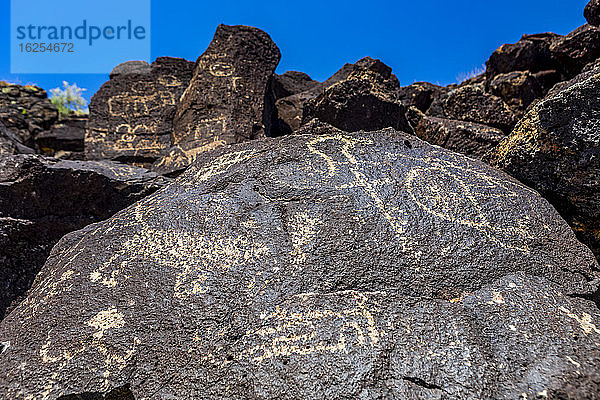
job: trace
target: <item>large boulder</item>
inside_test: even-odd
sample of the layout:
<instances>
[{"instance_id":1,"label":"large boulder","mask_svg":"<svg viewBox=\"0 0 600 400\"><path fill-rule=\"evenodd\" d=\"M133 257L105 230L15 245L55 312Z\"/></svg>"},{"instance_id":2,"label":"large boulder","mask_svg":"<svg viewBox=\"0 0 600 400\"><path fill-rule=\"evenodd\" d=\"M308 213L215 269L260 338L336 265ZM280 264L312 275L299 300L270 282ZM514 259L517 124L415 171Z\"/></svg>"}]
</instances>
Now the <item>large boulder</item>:
<instances>
[{"instance_id":1,"label":"large boulder","mask_svg":"<svg viewBox=\"0 0 600 400\"><path fill-rule=\"evenodd\" d=\"M434 100L438 97L447 92L446 88L426 82L416 82L408 86L402 87L398 91L400 100L406 108L413 106L423 112L426 112Z\"/></svg>"},{"instance_id":2,"label":"large boulder","mask_svg":"<svg viewBox=\"0 0 600 400\"><path fill-rule=\"evenodd\" d=\"M92 98L89 108L90 113L85 140L85 155L90 160L106 159L145 165L149 165L167 151L170 145L175 109L181 96L188 85L194 68L194 63L178 58L160 57L147 68L139 68L139 62L132 68L129 63L117 67L109 81L105 83Z\"/></svg>"},{"instance_id":3,"label":"large boulder","mask_svg":"<svg viewBox=\"0 0 600 400\"><path fill-rule=\"evenodd\" d=\"M584 10L584 16L589 24L593 26L600 27L600 0L591 0L586 6Z\"/></svg>"},{"instance_id":4,"label":"large boulder","mask_svg":"<svg viewBox=\"0 0 600 400\"><path fill-rule=\"evenodd\" d=\"M358 68L364 68L375 61L371 57L366 57L353 64L347 63L323 83L316 84L310 83L311 87L301 92L295 92L285 97L278 98L275 90L277 100L275 104L278 118L277 129L279 135L289 134L298 131L303 124L310 120L308 119L303 122L303 112L305 104L310 100L321 94L328 88L335 84L348 78L352 71ZM279 78L275 75L274 87ZM300 88L300 85L296 85L295 88ZM297 81L301 76L296 76ZM285 74L279 77L284 78Z\"/></svg>"},{"instance_id":5,"label":"large boulder","mask_svg":"<svg viewBox=\"0 0 600 400\"><path fill-rule=\"evenodd\" d=\"M511 109L517 117L522 117L523 113L532 102L537 99L543 97L544 93L544 88L535 75L527 71L517 71L508 73L496 75L490 83L489 86L491 93L503 99L504 101Z\"/></svg>"},{"instance_id":6,"label":"large boulder","mask_svg":"<svg viewBox=\"0 0 600 400\"><path fill-rule=\"evenodd\" d=\"M458 87L435 99L428 111L427 114L431 116L481 124L497 128L507 133L511 131L517 121L517 117L503 99L490 93L486 92L483 84L467 84Z\"/></svg>"},{"instance_id":7,"label":"large boulder","mask_svg":"<svg viewBox=\"0 0 600 400\"><path fill-rule=\"evenodd\" d=\"M310 78L310 76L305 73L296 71L288 71L281 75L274 74L272 83L275 100L294 95L321 86L321 83Z\"/></svg>"},{"instance_id":8,"label":"large boulder","mask_svg":"<svg viewBox=\"0 0 600 400\"><path fill-rule=\"evenodd\" d=\"M481 158L507 136L501 130L481 124L427 116L414 107L411 107L407 113L410 122L413 127L415 135L431 144L475 158Z\"/></svg>"},{"instance_id":9,"label":"large boulder","mask_svg":"<svg viewBox=\"0 0 600 400\"><path fill-rule=\"evenodd\" d=\"M594 67L569 81L557 85L544 100L536 104L525 116L512 133L489 157L490 162L538 191L552 203L573 228L580 240L587 244L600 260L600 83L600 62Z\"/></svg>"},{"instance_id":10,"label":"large boulder","mask_svg":"<svg viewBox=\"0 0 600 400\"><path fill-rule=\"evenodd\" d=\"M11 303L19 300L31 285L36 274L40 270L54 245L65 234L106 218L165 185L168 180L146 170L112 162L95 162L61 161L36 155L18 155L0 157L0 320Z\"/></svg>"},{"instance_id":11,"label":"large boulder","mask_svg":"<svg viewBox=\"0 0 600 400\"><path fill-rule=\"evenodd\" d=\"M75 158L84 159L84 142L88 115L82 115L72 114L61 118L52 126L50 130L42 132L35 137L35 144L39 152L49 156Z\"/></svg>"},{"instance_id":12,"label":"large boulder","mask_svg":"<svg viewBox=\"0 0 600 400\"><path fill-rule=\"evenodd\" d=\"M201 153L220 146L271 135L271 130L276 121L271 79L280 59L280 51L267 33L252 27L219 25L213 39L205 52L198 58L192 80L182 97L175 115L172 139L173 146L166 155L155 164L154 169L163 174L175 173L184 169Z\"/></svg>"},{"instance_id":13,"label":"large boulder","mask_svg":"<svg viewBox=\"0 0 600 400\"><path fill-rule=\"evenodd\" d=\"M570 228L541 196L503 173L484 164L422 142L413 136L390 130L372 133L292 136L241 143L204 154L176 181L111 218L61 239L25 300L0 325L0 396L52 400L96 396L115 390L130 399L157 398L314 399L333 398L512 399L539 395L589 398L600 391L598 311L589 299L596 291L598 266L589 250L576 240Z\"/></svg>"},{"instance_id":14,"label":"large boulder","mask_svg":"<svg viewBox=\"0 0 600 400\"><path fill-rule=\"evenodd\" d=\"M305 103L303 111L303 121L307 122L315 118L348 132L353 132L361 130L374 130L389 127L407 132L411 132L411 128L405 116L406 109L400 100L398 94L399 84L397 79L391 72L391 68L385 65L381 61L366 57L355 64L354 69L346 79L335 84L326 89L321 94Z\"/></svg>"},{"instance_id":15,"label":"large boulder","mask_svg":"<svg viewBox=\"0 0 600 400\"><path fill-rule=\"evenodd\" d=\"M529 71L533 73L546 70L552 70L556 69L556 62L553 58L549 47L554 43L561 40L562 36L552 33L540 33L542 34L524 35L517 43L511 44L505 44L498 48L490 57L486 63L486 76L490 82L495 75L516 71Z\"/></svg>"},{"instance_id":16,"label":"large boulder","mask_svg":"<svg viewBox=\"0 0 600 400\"><path fill-rule=\"evenodd\" d=\"M51 128L58 118L58 110L50 101L47 97L47 92L37 86L27 85L23 86L0 81L0 122L4 124L7 128L20 137L23 144L29 147L34 147L34 136Z\"/></svg>"},{"instance_id":17,"label":"large boulder","mask_svg":"<svg viewBox=\"0 0 600 400\"><path fill-rule=\"evenodd\" d=\"M17 154L25 154L34 153L34 150L28 147L23 145L21 138L9 130L0 122L0 156L10 155Z\"/></svg>"},{"instance_id":18,"label":"large boulder","mask_svg":"<svg viewBox=\"0 0 600 400\"><path fill-rule=\"evenodd\" d=\"M556 61L560 69L566 77L572 77L581 72L584 66L600 57L600 29L590 25L585 24L567 35L560 40L554 42L550 48L553 57Z\"/></svg>"}]
</instances>

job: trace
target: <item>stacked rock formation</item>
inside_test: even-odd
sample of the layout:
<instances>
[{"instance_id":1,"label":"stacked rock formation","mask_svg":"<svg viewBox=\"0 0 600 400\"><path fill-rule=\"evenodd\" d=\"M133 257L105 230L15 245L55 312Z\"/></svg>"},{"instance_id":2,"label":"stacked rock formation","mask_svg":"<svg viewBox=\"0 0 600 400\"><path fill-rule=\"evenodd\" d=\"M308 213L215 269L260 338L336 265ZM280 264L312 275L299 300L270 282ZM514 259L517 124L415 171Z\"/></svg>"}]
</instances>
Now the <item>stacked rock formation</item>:
<instances>
[{"instance_id":1,"label":"stacked rock formation","mask_svg":"<svg viewBox=\"0 0 600 400\"><path fill-rule=\"evenodd\" d=\"M369 57L345 65L322 84L299 71L275 74L281 53L268 34L254 27L220 25L207 50L195 62L163 56L151 64L134 60L117 66L90 103L90 116L60 119L42 89L3 84L0 103L0 320L0 398L59 400L94 399L114 400L200 398L363 399L396 398L441 399L591 399L600 397L600 71L599 2L591 0L583 14L589 23L564 36L551 33L525 35L516 43L503 45L489 56L484 74L444 87L420 81L402 88L389 65Z\"/></svg>"}]
</instances>

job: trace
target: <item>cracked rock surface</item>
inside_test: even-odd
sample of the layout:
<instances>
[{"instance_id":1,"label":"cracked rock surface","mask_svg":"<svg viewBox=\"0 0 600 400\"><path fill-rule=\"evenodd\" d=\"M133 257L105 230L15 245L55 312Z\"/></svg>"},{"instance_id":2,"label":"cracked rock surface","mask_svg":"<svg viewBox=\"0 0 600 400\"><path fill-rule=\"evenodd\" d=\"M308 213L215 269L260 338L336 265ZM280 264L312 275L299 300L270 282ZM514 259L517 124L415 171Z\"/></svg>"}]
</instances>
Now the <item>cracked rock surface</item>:
<instances>
[{"instance_id":1,"label":"cracked rock surface","mask_svg":"<svg viewBox=\"0 0 600 400\"><path fill-rule=\"evenodd\" d=\"M598 309L590 299L597 292L598 266L591 252L575 239L573 232L552 207L534 191L485 164L430 145L408 134L388 130L350 135L342 132L258 140L203 153L178 180L110 218L68 235L57 244L26 299L0 325L0 398L64 399L86 393L108 400L116 390L127 399L201 398L206 399L369 399L392 398L452 399L591 398L600 390Z\"/></svg>"}]
</instances>

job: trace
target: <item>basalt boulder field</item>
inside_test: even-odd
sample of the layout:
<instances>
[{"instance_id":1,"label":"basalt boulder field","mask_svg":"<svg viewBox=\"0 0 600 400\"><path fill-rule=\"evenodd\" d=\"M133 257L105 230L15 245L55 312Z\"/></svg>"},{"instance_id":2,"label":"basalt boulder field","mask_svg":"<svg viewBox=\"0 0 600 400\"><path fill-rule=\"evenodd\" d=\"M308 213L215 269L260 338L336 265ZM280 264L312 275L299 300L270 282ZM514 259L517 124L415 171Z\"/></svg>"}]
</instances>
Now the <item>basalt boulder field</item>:
<instances>
[{"instance_id":1,"label":"basalt boulder field","mask_svg":"<svg viewBox=\"0 0 600 400\"><path fill-rule=\"evenodd\" d=\"M564 35L552 33L529 34L492 52L484 69L477 68L447 86L416 81L404 64L393 68L353 47L357 62L346 64L331 76L276 69L282 54L269 35L256 27L219 25L207 49L194 61L161 56L153 62L130 61L117 65L92 99L89 117L82 111L66 114L60 98L49 100L41 87L0 82L0 400L70 400L283 399L556 400L600 398L600 35L597 25L598 1L591 0L584 12L588 23ZM297 68L305 61L291 54L283 64ZM318 63L326 65L317 48L307 47ZM190 34L181 45L199 45L199 38ZM373 51L384 60L393 60L374 44ZM396 57L416 59L415 52Z\"/></svg>"},{"instance_id":2,"label":"basalt boulder field","mask_svg":"<svg viewBox=\"0 0 600 400\"><path fill-rule=\"evenodd\" d=\"M55 248L26 299L0 324L0 395L7 398L45 395L49 399L122 389L131 398L276 398L289 399L356 398L518 398L523 393L532 398L541 392L583 398L599 391L597 310L589 299L597 290L598 264L552 207L535 192L502 173L479 162L430 145L404 133L388 130L373 133L292 136L247 142L199 155L195 163L172 184L103 222L65 236Z\"/></svg>"}]
</instances>

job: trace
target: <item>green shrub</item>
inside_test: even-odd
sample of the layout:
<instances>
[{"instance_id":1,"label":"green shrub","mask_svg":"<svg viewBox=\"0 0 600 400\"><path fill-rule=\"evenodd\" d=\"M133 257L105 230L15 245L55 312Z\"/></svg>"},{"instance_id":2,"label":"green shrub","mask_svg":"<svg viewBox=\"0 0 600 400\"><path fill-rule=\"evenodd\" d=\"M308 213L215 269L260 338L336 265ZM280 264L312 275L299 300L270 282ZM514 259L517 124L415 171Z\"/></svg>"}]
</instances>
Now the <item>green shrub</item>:
<instances>
[{"instance_id":1,"label":"green shrub","mask_svg":"<svg viewBox=\"0 0 600 400\"><path fill-rule=\"evenodd\" d=\"M55 88L50 90L51 95L50 100L57 108L61 117L66 116L72 113L79 114L84 114L88 113L87 105L87 101L83 98L82 94L86 89L77 87L75 83L71 85L67 82L63 80L63 89L59 88Z\"/></svg>"}]
</instances>

